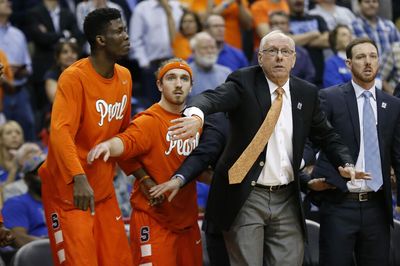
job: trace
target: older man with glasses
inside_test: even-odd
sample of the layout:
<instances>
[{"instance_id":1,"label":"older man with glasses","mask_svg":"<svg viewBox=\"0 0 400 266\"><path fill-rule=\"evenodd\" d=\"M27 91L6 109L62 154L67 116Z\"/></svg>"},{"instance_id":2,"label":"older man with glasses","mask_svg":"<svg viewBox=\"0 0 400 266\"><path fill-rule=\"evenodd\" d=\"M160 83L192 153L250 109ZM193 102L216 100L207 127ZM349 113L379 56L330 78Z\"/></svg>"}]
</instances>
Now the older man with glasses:
<instances>
[{"instance_id":1,"label":"older man with glasses","mask_svg":"<svg viewBox=\"0 0 400 266\"><path fill-rule=\"evenodd\" d=\"M263 260L269 265L303 265L305 223L301 205L299 170L304 163L302 159L304 144L307 137L321 145L342 176L354 179L356 175L351 156L319 107L318 89L309 83L289 75L296 59L295 44L291 38L280 32L274 31L265 36L261 41L258 57L259 66L244 68L234 72L228 77L226 82L214 90L207 91L193 98L192 106L185 111L186 117L174 120L177 124L169 129L173 138L186 138L194 136L194 132L202 126L204 115L222 111L229 114L230 132L225 149L216 167L210 191L206 212L206 220L223 231L231 265L263 265ZM358 177L365 178L362 173Z\"/></svg>"}]
</instances>

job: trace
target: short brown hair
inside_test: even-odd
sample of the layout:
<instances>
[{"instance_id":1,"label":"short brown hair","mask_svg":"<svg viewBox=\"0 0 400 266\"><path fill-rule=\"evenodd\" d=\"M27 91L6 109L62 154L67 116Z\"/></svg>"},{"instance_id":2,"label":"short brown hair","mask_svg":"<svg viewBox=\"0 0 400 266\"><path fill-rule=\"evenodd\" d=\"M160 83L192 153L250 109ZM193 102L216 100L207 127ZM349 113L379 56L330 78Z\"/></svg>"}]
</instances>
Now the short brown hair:
<instances>
[{"instance_id":1,"label":"short brown hair","mask_svg":"<svg viewBox=\"0 0 400 266\"><path fill-rule=\"evenodd\" d=\"M346 48L346 55L347 59L351 59L352 57L352 50L354 46L365 43L369 43L373 45L376 49L378 54L379 54L378 49L376 43L372 40L368 38L364 37L365 38L357 38L350 42Z\"/></svg>"},{"instance_id":2,"label":"short brown hair","mask_svg":"<svg viewBox=\"0 0 400 266\"><path fill-rule=\"evenodd\" d=\"M330 32L329 31L329 35L328 39L330 47L333 51L334 52L336 53L337 51L336 47L337 43L337 35L340 28L343 28L347 29L351 32L350 28L347 25L339 24Z\"/></svg>"}]
</instances>

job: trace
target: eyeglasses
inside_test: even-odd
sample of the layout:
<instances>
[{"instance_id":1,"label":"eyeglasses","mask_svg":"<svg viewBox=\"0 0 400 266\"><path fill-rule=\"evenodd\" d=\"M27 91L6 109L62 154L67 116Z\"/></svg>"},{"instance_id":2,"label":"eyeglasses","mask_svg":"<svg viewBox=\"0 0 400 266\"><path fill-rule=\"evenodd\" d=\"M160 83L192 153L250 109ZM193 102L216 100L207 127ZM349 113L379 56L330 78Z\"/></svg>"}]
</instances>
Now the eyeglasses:
<instances>
[{"instance_id":1,"label":"eyeglasses","mask_svg":"<svg viewBox=\"0 0 400 266\"><path fill-rule=\"evenodd\" d=\"M267 49L261 50L261 52L265 52L268 56L273 57L277 56L280 51L283 57L288 57L294 53L294 51L289 49L281 49L273 48L269 48Z\"/></svg>"}]
</instances>

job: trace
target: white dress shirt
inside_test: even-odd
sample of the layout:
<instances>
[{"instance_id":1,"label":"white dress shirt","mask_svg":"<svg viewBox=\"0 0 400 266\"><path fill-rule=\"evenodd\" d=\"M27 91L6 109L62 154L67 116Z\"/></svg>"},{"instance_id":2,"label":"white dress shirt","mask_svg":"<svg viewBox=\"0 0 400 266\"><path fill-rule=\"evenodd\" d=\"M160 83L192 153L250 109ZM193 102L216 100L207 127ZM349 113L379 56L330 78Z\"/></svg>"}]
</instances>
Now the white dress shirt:
<instances>
[{"instance_id":1,"label":"white dress shirt","mask_svg":"<svg viewBox=\"0 0 400 266\"><path fill-rule=\"evenodd\" d=\"M139 65L142 67L148 67L151 61L159 59L168 58L173 56L173 53L170 40L168 28L167 17L165 10L157 0L147 0L139 3L135 8L131 18L129 32L132 50L130 57L138 60ZM173 0L167 1L171 7L172 13L175 23L176 29L178 30L180 19L183 13L179 1Z\"/></svg>"},{"instance_id":2,"label":"white dress shirt","mask_svg":"<svg viewBox=\"0 0 400 266\"><path fill-rule=\"evenodd\" d=\"M270 186L288 184L294 180L294 175L292 166L293 154L293 148L292 144L293 134L293 125L291 101L289 83L289 79L283 86L284 92L281 112L274 130L269 140L265 161L260 163L264 166L258 179L257 183ZM187 116L198 115L204 123L204 114L198 107L191 107L184 110L184 115ZM278 86L269 80L267 79L271 97L271 104L277 96L275 92Z\"/></svg>"},{"instance_id":3,"label":"white dress shirt","mask_svg":"<svg viewBox=\"0 0 400 266\"><path fill-rule=\"evenodd\" d=\"M363 124L363 108L365 99L363 95L364 89L358 85L352 80L352 84L354 89L357 101L358 113L359 117L360 137L360 147L358 156L357 161L355 167L356 171L365 171L364 147ZM347 186L350 192L368 192L373 190L368 187L365 180L357 180L353 183L350 181L347 182ZM376 89L375 85L369 90L372 94L372 97L370 97L370 103L376 120L377 122L377 112L376 93Z\"/></svg>"},{"instance_id":4,"label":"white dress shirt","mask_svg":"<svg viewBox=\"0 0 400 266\"><path fill-rule=\"evenodd\" d=\"M292 166L293 154L293 148L292 144L293 134L293 125L291 101L289 83L289 79L282 87L284 90L282 108L276 125L267 145L267 151L264 166L257 181L259 184L272 186L291 183L294 179L294 175ZM275 91L278 87L278 86L268 79L267 79L271 97L271 104L276 99L277 95Z\"/></svg>"}]
</instances>

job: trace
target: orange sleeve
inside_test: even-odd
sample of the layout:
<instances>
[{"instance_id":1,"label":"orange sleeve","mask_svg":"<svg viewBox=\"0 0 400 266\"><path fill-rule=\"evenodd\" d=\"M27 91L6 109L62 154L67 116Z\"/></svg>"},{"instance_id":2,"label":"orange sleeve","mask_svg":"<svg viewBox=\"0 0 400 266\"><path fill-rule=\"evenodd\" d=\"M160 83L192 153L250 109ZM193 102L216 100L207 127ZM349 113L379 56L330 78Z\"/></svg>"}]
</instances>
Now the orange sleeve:
<instances>
[{"instance_id":1,"label":"orange sleeve","mask_svg":"<svg viewBox=\"0 0 400 266\"><path fill-rule=\"evenodd\" d=\"M118 161L118 164L122 170L123 170L126 175L130 175L137 170L141 168L143 168L142 164L135 159L137 158L128 158L130 159Z\"/></svg>"},{"instance_id":2,"label":"orange sleeve","mask_svg":"<svg viewBox=\"0 0 400 266\"><path fill-rule=\"evenodd\" d=\"M85 174L85 173L79 159L74 139L80 124L81 113L82 109L82 100L83 88L81 83L77 76L76 72L67 71L62 73L58 81L58 85L56 97L52 108L50 145L52 146L54 158L60 171L65 173L64 178L65 183L69 184L73 182L73 177L79 174Z\"/></svg>"},{"instance_id":3,"label":"orange sleeve","mask_svg":"<svg viewBox=\"0 0 400 266\"><path fill-rule=\"evenodd\" d=\"M268 10L265 9L265 4L261 2L257 2L252 5L251 6L251 12L253 16L254 26L255 27L262 23L268 23L269 19L268 18Z\"/></svg>"},{"instance_id":4,"label":"orange sleeve","mask_svg":"<svg viewBox=\"0 0 400 266\"><path fill-rule=\"evenodd\" d=\"M124 147L124 152L119 158L123 160L138 156L145 153L150 150L152 141L151 132L155 130L155 124L153 120L150 116L142 115L132 121L127 129L122 133L117 135L118 139L119 137L123 143Z\"/></svg>"}]
</instances>

